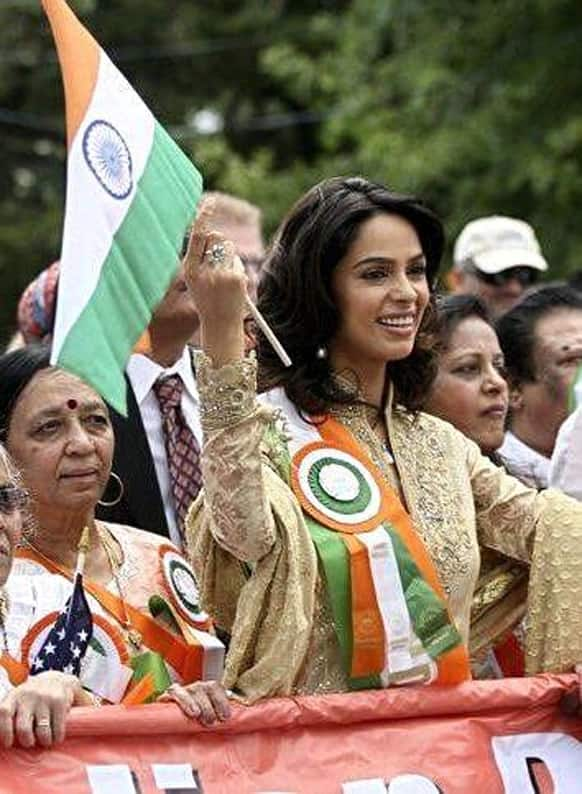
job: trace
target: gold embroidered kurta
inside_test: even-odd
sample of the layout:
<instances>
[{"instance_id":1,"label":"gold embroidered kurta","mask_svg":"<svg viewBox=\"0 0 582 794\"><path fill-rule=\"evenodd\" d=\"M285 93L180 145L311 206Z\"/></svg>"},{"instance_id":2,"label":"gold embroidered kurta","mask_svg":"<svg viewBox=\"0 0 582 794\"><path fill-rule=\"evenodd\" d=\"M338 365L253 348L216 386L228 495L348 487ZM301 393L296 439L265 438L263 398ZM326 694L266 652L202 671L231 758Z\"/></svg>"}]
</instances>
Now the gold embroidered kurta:
<instances>
[{"instance_id":1,"label":"gold embroidered kurta","mask_svg":"<svg viewBox=\"0 0 582 794\"><path fill-rule=\"evenodd\" d=\"M252 359L215 370L203 355L196 361L204 439L202 459L204 490L194 505L188 519L189 544L205 607L232 636L223 683L249 702L267 696L304 692L343 691L347 684L313 546L298 503L286 482L285 444L278 443L273 424L278 412L255 400L256 363ZM556 492L530 490L482 456L477 446L446 422L422 413L414 416L401 407L387 407L386 422L394 464L369 424L362 406L338 407L333 413L347 426L401 496L435 564L448 597L450 610L464 641L468 643L471 606L480 566L481 545L523 562L532 562L527 671L562 670L582 659L582 612L577 591L582 573L582 505ZM550 616L543 603L550 604Z\"/></svg>"}]
</instances>

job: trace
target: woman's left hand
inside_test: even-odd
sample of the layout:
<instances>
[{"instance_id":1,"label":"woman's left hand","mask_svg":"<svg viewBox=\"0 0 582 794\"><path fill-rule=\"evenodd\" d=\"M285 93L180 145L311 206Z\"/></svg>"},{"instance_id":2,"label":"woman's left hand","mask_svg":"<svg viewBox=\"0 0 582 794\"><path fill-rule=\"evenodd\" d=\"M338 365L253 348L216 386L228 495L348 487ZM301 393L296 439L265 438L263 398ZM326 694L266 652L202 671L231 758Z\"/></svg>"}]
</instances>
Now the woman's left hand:
<instances>
[{"instance_id":1,"label":"woman's left hand","mask_svg":"<svg viewBox=\"0 0 582 794\"><path fill-rule=\"evenodd\" d=\"M0 742L6 747L12 747L16 738L20 746L28 748L37 745L47 747L64 740L66 717L72 705L88 705L92 703L90 696L83 691L77 678L57 671L47 671L36 676L31 677L8 693L0 704Z\"/></svg>"},{"instance_id":2,"label":"woman's left hand","mask_svg":"<svg viewBox=\"0 0 582 794\"><path fill-rule=\"evenodd\" d=\"M225 689L216 681L198 681L185 686L177 684L172 684L165 693L158 698L158 702L173 702L177 703L185 715L190 718L199 720L202 724L207 726L211 725L216 721L226 721L231 715L231 709Z\"/></svg>"}]
</instances>

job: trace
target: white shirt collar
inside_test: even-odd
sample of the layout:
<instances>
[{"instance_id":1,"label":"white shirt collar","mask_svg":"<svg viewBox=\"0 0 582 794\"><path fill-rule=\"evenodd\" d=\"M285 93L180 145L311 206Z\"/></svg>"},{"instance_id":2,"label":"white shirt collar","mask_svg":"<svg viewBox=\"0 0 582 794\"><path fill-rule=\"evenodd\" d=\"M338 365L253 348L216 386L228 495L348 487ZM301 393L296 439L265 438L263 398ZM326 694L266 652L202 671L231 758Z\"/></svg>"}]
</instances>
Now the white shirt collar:
<instances>
[{"instance_id":1,"label":"white shirt collar","mask_svg":"<svg viewBox=\"0 0 582 794\"><path fill-rule=\"evenodd\" d=\"M550 460L526 444L508 429L505 434L504 441L498 452L502 458L507 460L511 473L517 476L532 477L538 487L548 487Z\"/></svg>"},{"instance_id":2,"label":"white shirt collar","mask_svg":"<svg viewBox=\"0 0 582 794\"><path fill-rule=\"evenodd\" d=\"M186 390L194 401L198 402L198 392L193 370L191 354L189 349L186 345L181 356L170 368L164 368L143 354L132 354L127 364L126 371L134 391L137 402L140 406L150 392L157 379L162 376L166 377L173 374L180 374Z\"/></svg>"}]
</instances>

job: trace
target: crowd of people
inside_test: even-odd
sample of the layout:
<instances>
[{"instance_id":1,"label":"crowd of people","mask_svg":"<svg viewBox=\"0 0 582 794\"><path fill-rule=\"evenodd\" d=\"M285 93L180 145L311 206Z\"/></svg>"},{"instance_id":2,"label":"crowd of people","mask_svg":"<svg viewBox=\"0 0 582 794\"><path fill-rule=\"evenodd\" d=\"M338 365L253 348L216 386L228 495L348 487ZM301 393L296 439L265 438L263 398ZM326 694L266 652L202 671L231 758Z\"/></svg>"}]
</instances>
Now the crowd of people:
<instances>
[{"instance_id":1,"label":"crowd of people","mask_svg":"<svg viewBox=\"0 0 582 794\"><path fill-rule=\"evenodd\" d=\"M70 707L137 701L146 678L153 683L143 700L173 700L188 716L206 723L229 718L232 699L249 705L264 698L410 685L448 685L472 679L569 671L582 661L582 612L574 583L582 576L582 407L576 409L576 373L582 361L582 293L562 282L538 282L552 272L530 225L499 215L470 221L456 241L448 295L439 280L444 248L443 224L422 202L361 178L332 178L313 187L291 208L265 251L259 208L225 193L206 194L184 247L180 269L149 324L150 348L133 354L127 364L128 416L120 416L76 376L50 365L50 339L57 301L58 262L42 273L24 292L18 309L19 331L0 360L0 640L0 741L45 747L62 740ZM84 584L93 637L71 641L72 660L59 666L54 629L76 598L79 554L85 555ZM267 337L248 314L250 295L293 362L283 365Z\"/></svg>"}]
</instances>

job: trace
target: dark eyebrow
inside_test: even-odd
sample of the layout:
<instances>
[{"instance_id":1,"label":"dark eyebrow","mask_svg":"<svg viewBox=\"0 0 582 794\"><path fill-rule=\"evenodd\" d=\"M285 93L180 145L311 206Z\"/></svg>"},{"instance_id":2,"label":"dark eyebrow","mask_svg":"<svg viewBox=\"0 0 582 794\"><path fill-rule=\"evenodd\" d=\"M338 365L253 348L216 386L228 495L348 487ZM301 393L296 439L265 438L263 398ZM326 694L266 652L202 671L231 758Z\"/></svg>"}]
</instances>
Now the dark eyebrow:
<instances>
[{"instance_id":1,"label":"dark eyebrow","mask_svg":"<svg viewBox=\"0 0 582 794\"><path fill-rule=\"evenodd\" d=\"M354 268L359 268L371 264L385 264L392 265L396 263L396 260L390 257L374 256L369 256L355 263ZM425 254L422 252L411 257L407 262L408 265L417 263L421 261L426 261Z\"/></svg>"},{"instance_id":2,"label":"dark eyebrow","mask_svg":"<svg viewBox=\"0 0 582 794\"><path fill-rule=\"evenodd\" d=\"M107 413L107 408L102 402L98 401L92 401L81 405L82 410L89 411L100 410Z\"/></svg>"}]
</instances>

